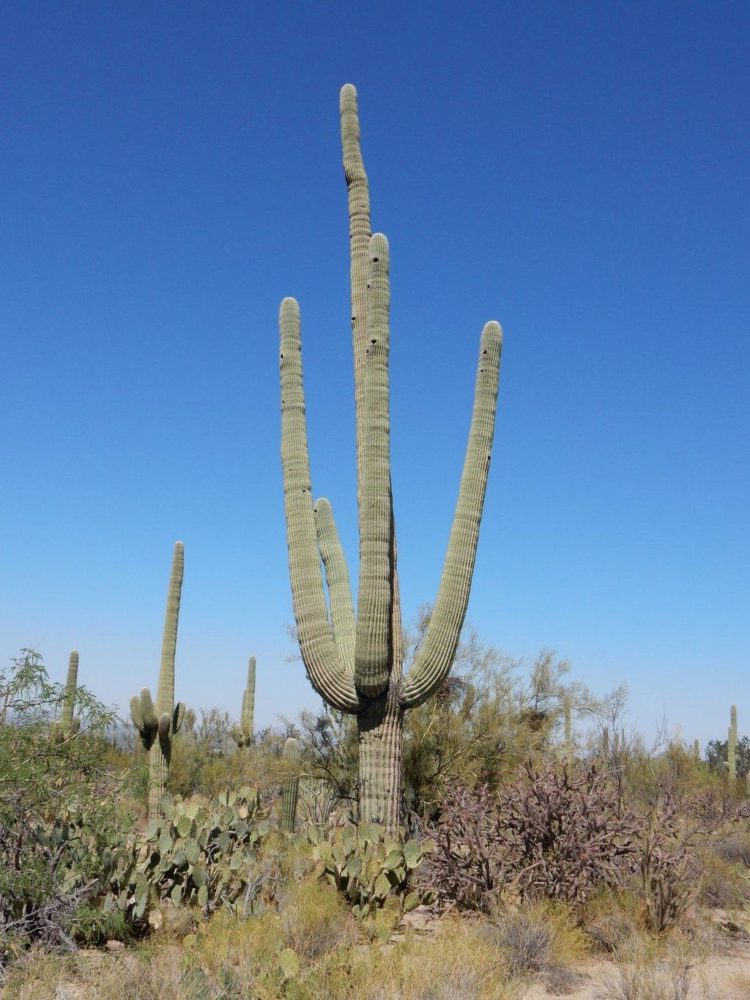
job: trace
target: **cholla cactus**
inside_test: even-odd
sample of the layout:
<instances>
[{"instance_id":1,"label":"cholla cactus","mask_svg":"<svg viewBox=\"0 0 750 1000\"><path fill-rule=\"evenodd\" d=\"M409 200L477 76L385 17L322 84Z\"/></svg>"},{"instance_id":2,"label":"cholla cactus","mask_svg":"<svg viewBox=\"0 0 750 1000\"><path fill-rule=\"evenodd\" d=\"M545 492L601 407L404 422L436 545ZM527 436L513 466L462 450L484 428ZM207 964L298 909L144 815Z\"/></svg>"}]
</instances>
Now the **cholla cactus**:
<instances>
[{"instance_id":1,"label":"cholla cactus","mask_svg":"<svg viewBox=\"0 0 750 1000\"><path fill-rule=\"evenodd\" d=\"M728 731L728 743L727 760L728 774L730 782L736 781L736 758L737 736L737 710L735 705L732 705L730 711L730 725Z\"/></svg>"},{"instance_id":2,"label":"cholla cactus","mask_svg":"<svg viewBox=\"0 0 750 1000\"><path fill-rule=\"evenodd\" d=\"M63 737L67 739L76 734L80 728L80 720L74 717L76 697L79 660L79 655L78 651L72 651L70 655L65 688L62 705L62 711L60 724Z\"/></svg>"},{"instance_id":3,"label":"cholla cactus","mask_svg":"<svg viewBox=\"0 0 750 1000\"><path fill-rule=\"evenodd\" d=\"M313 501L309 463L302 373L299 304L287 297L280 307L282 415L282 457L290 573L294 612L302 658L314 689L334 708L357 716L359 740L359 819L395 828L400 822L403 712L423 703L439 689L452 666L468 602L493 441L502 337L498 322L486 323L481 338L472 420L457 505L440 586L428 629L407 676L402 676L403 649L391 483L389 393L389 245L384 235L371 233L368 183L362 159L356 89L348 84L341 90L340 105L344 169L349 197L351 302L354 360L360 555L359 588L356 617L345 559L328 500ZM324 566L330 605L329 617L320 562Z\"/></svg>"},{"instance_id":4,"label":"cholla cactus","mask_svg":"<svg viewBox=\"0 0 750 1000\"><path fill-rule=\"evenodd\" d=\"M295 827L297 803L299 790L299 773L293 773L299 769L300 746L299 742L295 737L290 737L285 742L281 756L289 763L290 773L282 785L281 818L280 826L283 831L289 833L294 833Z\"/></svg>"},{"instance_id":5,"label":"cholla cactus","mask_svg":"<svg viewBox=\"0 0 750 1000\"><path fill-rule=\"evenodd\" d=\"M250 746L253 740L255 687L256 663L255 657L250 657L248 665L247 685L243 694L240 726L233 727L231 734L232 738L240 749Z\"/></svg>"},{"instance_id":6,"label":"cholla cactus","mask_svg":"<svg viewBox=\"0 0 750 1000\"><path fill-rule=\"evenodd\" d=\"M173 736L180 730L186 707L181 703L174 704L175 666L175 655L181 592L184 570L184 543L177 541L175 545L167 601L156 706L153 702L149 688L145 688L131 700L130 707L132 720L139 733L143 746L149 753L148 811L151 818L159 814L160 802L165 792L171 756Z\"/></svg>"}]
</instances>

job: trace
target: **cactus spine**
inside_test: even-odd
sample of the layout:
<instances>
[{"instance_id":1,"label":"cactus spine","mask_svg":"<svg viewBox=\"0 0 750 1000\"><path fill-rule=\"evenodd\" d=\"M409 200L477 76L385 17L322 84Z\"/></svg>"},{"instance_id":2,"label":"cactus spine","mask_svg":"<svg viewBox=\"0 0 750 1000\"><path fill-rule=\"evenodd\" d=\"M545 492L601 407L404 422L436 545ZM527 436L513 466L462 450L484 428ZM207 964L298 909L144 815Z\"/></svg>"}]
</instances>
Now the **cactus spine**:
<instances>
[{"instance_id":1,"label":"cactus spine","mask_svg":"<svg viewBox=\"0 0 750 1000\"><path fill-rule=\"evenodd\" d=\"M727 757L728 773L730 782L734 783L736 779L736 757L737 735L737 710L735 705L732 705L730 711L730 724L728 732L728 752Z\"/></svg>"},{"instance_id":2,"label":"cactus spine","mask_svg":"<svg viewBox=\"0 0 750 1000\"><path fill-rule=\"evenodd\" d=\"M130 704L131 715L144 747L149 753L148 813L150 817L158 816L161 800L165 792L171 756L173 736L180 730L184 718L185 706L180 702L175 705L174 700L176 643L182 584L184 572L184 549L183 542L175 542L167 602L163 638L161 662L155 707L148 687L141 690L140 696L133 697Z\"/></svg>"},{"instance_id":3,"label":"cactus spine","mask_svg":"<svg viewBox=\"0 0 750 1000\"><path fill-rule=\"evenodd\" d=\"M254 722L254 710L256 667L256 657L250 657L248 664L247 685L243 694L240 726L232 729L231 736L240 749L250 746L253 740Z\"/></svg>"},{"instance_id":4,"label":"cactus spine","mask_svg":"<svg viewBox=\"0 0 750 1000\"><path fill-rule=\"evenodd\" d=\"M457 506L438 594L426 635L406 677L402 677L402 628L396 559L397 551L391 492L389 392L389 245L384 235L371 233L368 182L362 158L356 89L346 84L340 94L342 148L349 207L351 308L354 361L360 556L359 590L356 616L344 557L328 500L313 501L309 463L302 374L299 307L295 299L285 298L280 307L282 416L282 458L291 587L301 655L313 688L335 709L357 715L359 742L359 819L395 828L400 821L403 712L424 702L439 688L451 669L468 602L493 441L502 337L498 322L486 323L481 338L472 419ZM321 563L325 572L331 611L327 608Z\"/></svg>"},{"instance_id":5,"label":"cactus spine","mask_svg":"<svg viewBox=\"0 0 750 1000\"><path fill-rule=\"evenodd\" d=\"M65 688L63 698L60 726L63 737L67 740L80 730L80 720L74 717L77 687L77 681L79 661L79 653L73 650L70 654Z\"/></svg>"},{"instance_id":6,"label":"cactus spine","mask_svg":"<svg viewBox=\"0 0 750 1000\"><path fill-rule=\"evenodd\" d=\"M300 752L299 740L290 736L285 742L281 756L289 763L290 775L285 779L282 789L281 812L281 829L288 833L294 833L299 789L299 774L293 772L298 771Z\"/></svg>"}]
</instances>

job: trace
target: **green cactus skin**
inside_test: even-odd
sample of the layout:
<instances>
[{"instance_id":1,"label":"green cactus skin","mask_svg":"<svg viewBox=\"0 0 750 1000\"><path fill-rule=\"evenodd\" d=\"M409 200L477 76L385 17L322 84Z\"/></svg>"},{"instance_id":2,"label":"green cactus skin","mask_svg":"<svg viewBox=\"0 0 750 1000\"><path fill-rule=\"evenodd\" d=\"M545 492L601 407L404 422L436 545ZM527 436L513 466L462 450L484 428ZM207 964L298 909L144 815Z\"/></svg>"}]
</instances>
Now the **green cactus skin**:
<instances>
[{"instance_id":1,"label":"green cactus skin","mask_svg":"<svg viewBox=\"0 0 750 1000\"><path fill-rule=\"evenodd\" d=\"M248 664L247 685L243 694L240 727L233 727L231 735L240 750L248 747L253 743L255 686L256 676L256 657L250 657Z\"/></svg>"},{"instance_id":2,"label":"green cactus skin","mask_svg":"<svg viewBox=\"0 0 750 1000\"><path fill-rule=\"evenodd\" d=\"M69 739L80 730L80 720L74 718L79 660L79 654L76 650L70 653L65 689L62 706L61 723L61 731L64 738Z\"/></svg>"},{"instance_id":3,"label":"green cactus skin","mask_svg":"<svg viewBox=\"0 0 750 1000\"><path fill-rule=\"evenodd\" d=\"M733 784L736 780L736 757L737 735L737 709L735 705L732 705L730 711L730 725L728 731L728 753L727 762L729 779Z\"/></svg>"},{"instance_id":4,"label":"green cactus skin","mask_svg":"<svg viewBox=\"0 0 750 1000\"><path fill-rule=\"evenodd\" d=\"M285 781L282 787L281 812L280 827L286 833L294 833L295 829L297 804L299 791L299 774L291 774ZM282 753L282 757L289 762L291 768L298 768L300 753L300 745L297 739L291 737L286 740Z\"/></svg>"},{"instance_id":5,"label":"green cactus skin","mask_svg":"<svg viewBox=\"0 0 750 1000\"><path fill-rule=\"evenodd\" d=\"M284 298L279 312L282 425L282 458L289 561L293 606L302 658L314 689L335 709L357 715L359 738L359 820L394 829L400 822L402 732L404 711L422 704L440 687L452 666L468 602L493 441L503 332L495 321L486 324L482 333L471 426L456 510L437 598L426 635L407 676L402 678L403 650L390 461L389 366L390 253L385 236L371 233L368 183L361 152L356 89L346 84L340 96L342 148L349 207L351 306L354 359L360 559L357 611L355 615L348 573L330 505L324 498L313 503L303 388L299 305L293 298ZM328 586L330 617L323 587Z\"/></svg>"},{"instance_id":6,"label":"green cactus skin","mask_svg":"<svg viewBox=\"0 0 750 1000\"><path fill-rule=\"evenodd\" d=\"M698 739L695 739L693 745L693 755L696 762L700 762L700 744Z\"/></svg>"},{"instance_id":7,"label":"green cactus skin","mask_svg":"<svg viewBox=\"0 0 750 1000\"><path fill-rule=\"evenodd\" d=\"M148 815L151 819L159 814L161 801L166 789L173 738L180 729L184 720L185 706L181 703L174 704L175 668L175 657L181 593L184 571L184 549L183 542L175 542L167 601L156 705L155 707L149 690L145 688L130 701L131 718L138 731L144 747L149 753Z\"/></svg>"}]
</instances>

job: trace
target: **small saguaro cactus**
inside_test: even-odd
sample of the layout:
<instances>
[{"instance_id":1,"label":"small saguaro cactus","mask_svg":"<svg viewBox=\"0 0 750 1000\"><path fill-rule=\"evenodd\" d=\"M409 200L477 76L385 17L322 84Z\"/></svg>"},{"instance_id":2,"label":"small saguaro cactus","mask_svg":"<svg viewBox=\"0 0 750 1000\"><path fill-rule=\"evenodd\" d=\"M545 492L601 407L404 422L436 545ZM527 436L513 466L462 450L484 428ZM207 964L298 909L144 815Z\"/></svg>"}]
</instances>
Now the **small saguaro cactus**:
<instances>
[{"instance_id":1,"label":"small saguaro cactus","mask_svg":"<svg viewBox=\"0 0 750 1000\"><path fill-rule=\"evenodd\" d=\"M730 782L736 781L736 758L737 736L737 709L735 705L732 705L730 711L730 725L728 731L728 743L727 760L728 774Z\"/></svg>"},{"instance_id":2,"label":"small saguaro cactus","mask_svg":"<svg viewBox=\"0 0 750 1000\"><path fill-rule=\"evenodd\" d=\"M693 745L693 756L696 763L700 761L700 743L698 739L695 739Z\"/></svg>"},{"instance_id":3,"label":"small saguaro cactus","mask_svg":"<svg viewBox=\"0 0 750 1000\"><path fill-rule=\"evenodd\" d=\"M253 739L256 662L255 657L250 657L248 664L247 684L243 694L240 725L232 728L230 735L240 749L250 746Z\"/></svg>"},{"instance_id":4,"label":"small saguaro cactus","mask_svg":"<svg viewBox=\"0 0 750 1000\"><path fill-rule=\"evenodd\" d=\"M141 690L140 696L133 697L130 704L131 716L145 749L149 752L148 812L151 818L159 814L160 802L165 792L172 749L172 739L181 727L186 709L182 702L174 704L175 668L175 656L181 592L184 570L184 544L179 541L175 543L167 601L163 638L161 662L155 707L148 687Z\"/></svg>"},{"instance_id":5,"label":"small saguaro cactus","mask_svg":"<svg viewBox=\"0 0 750 1000\"><path fill-rule=\"evenodd\" d=\"M283 832L294 833L295 827L297 804L299 789L299 774L293 772L298 771L300 754L300 743L295 737L289 737L285 742L282 752L282 757L289 763L290 773L285 779L282 787L281 810L281 820L280 825Z\"/></svg>"},{"instance_id":6,"label":"small saguaro cactus","mask_svg":"<svg viewBox=\"0 0 750 1000\"><path fill-rule=\"evenodd\" d=\"M76 650L70 653L65 689L63 697L60 724L60 730L63 737L67 739L76 734L80 728L80 720L74 717L77 687L77 681L79 662L79 654Z\"/></svg>"},{"instance_id":7,"label":"small saguaro cactus","mask_svg":"<svg viewBox=\"0 0 750 1000\"><path fill-rule=\"evenodd\" d=\"M563 704L564 747L565 756L570 760L572 757L572 706L570 696L565 696Z\"/></svg>"},{"instance_id":8,"label":"small saguaro cactus","mask_svg":"<svg viewBox=\"0 0 750 1000\"><path fill-rule=\"evenodd\" d=\"M494 434L502 337L498 322L487 322L481 336L472 418L457 505L439 589L428 628L407 675L403 676L404 654L390 460L389 367L390 322L389 247L386 236L371 231L368 181L362 157L356 88L347 83L340 93L341 135L349 208L351 311L354 363L359 544L359 587L356 615L346 562L328 500L313 502L303 387L299 305L292 297L284 299L279 310L283 473L291 590L301 656L313 687L332 708L356 715L359 745L359 820L393 829L400 823L403 719L405 711L423 704L441 687L452 666L467 607L473 573Z\"/></svg>"},{"instance_id":9,"label":"small saguaro cactus","mask_svg":"<svg viewBox=\"0 0 750 1000\"><path fill-rule=\"evenodd\" d=\"M609 757L610 747L610 742L609 729L606 725L602 732L602 756L606 761Z\"/></svg>"}]
</instances>

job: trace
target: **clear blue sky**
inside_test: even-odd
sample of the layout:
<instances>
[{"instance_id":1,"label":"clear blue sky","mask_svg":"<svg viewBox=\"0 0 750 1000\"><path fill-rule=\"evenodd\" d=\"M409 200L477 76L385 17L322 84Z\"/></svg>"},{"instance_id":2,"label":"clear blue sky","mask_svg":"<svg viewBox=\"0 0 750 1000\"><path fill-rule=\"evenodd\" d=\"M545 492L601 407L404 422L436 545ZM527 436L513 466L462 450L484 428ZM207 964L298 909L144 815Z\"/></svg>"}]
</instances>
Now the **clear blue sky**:
<instances>
[{"instance_id":1,"label":"clear blue sky","mask_svg":"<svg viewBox=\"0 0 750 1000\"><path fill-rule=\"evenodd\" d=\"M172 543L185 540L186 570L178 651L178 696L192 705L239 710L247 655L258 655L258 724L316 703L283 628L291 619L280 475L276 310L288 293L300 299L315 493L330 497L352 558L356 545L346 202L339 147L338 90L347 80L358 86L375 226L391 241L393 467L403 593L408 613L435 595L463 459L479 333L485 320L498 318L506 329L498 430L469 616L484 640L529 663L542 646L553 646L597 692L628 681L633 718L648 732L663 711L690 738L725 734L730 702L738 702L741 731L750 732L749 434L750 8L746 3L84 3L4 2L1 10L3 167L0 195L0 327L3 343L0 657L36 645L60 679L71 647L81 652L80 681L121 708L143 684L155 686Z\"/></svg>"}]
</instances>

